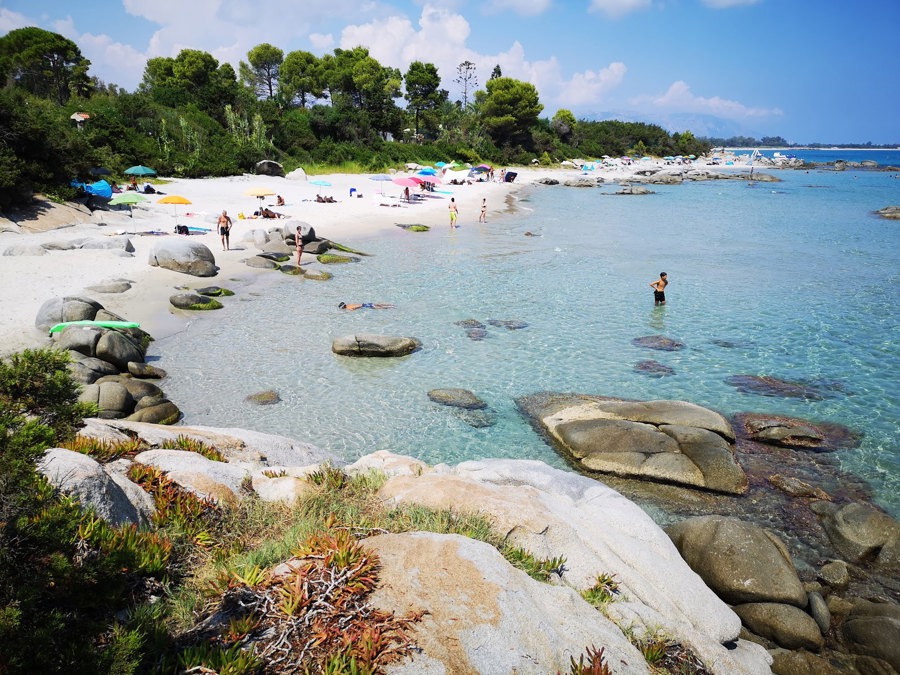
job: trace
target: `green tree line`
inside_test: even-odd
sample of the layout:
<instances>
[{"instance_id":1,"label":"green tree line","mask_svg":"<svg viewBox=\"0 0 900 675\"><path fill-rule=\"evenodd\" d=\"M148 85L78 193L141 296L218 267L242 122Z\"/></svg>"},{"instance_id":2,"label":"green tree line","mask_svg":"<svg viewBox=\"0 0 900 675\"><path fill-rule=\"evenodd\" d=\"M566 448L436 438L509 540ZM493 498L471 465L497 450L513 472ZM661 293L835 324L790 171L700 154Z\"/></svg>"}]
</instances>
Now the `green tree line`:
<instances>
[{"instance_id":1,"label":"green tree line","mask_svg":"<svg viewBox=\"0 0 900 675\"><path fill-rule=\"evenodd\" d=\"M11 30L0 42L0 207L27 200L34 190L65 197L67 183L74 177L87 177L90 167L103 166L117 173L134 164L150 165L162 174L189 177L232 175L251 170L260 159L278 160L289 170L298 166L338 166L349 162L362 170L381 171L410 161L429 162L440 160L525 164L537 159L544 165L575 157L595 158L631 154L702 154L710 145L689 133L671 134L654 124L577 120L569 110L560 110L550 119L544 118L538 90L529 83L503 76L498 65L480 89L474 62L462 61L452 79L462 90L462 100L452 101L435 64L414 61L405 72L383 65L362 46L318 56L302 50L287 52L265 42L252 48L236 70L203 51L185 48L177 56L148 59L138 88L130 92L90 76L90 64L76 44L63 36L34 27ZM89 117L78 125L71 117L76 111Z\"/></svg>"}]
</instances>

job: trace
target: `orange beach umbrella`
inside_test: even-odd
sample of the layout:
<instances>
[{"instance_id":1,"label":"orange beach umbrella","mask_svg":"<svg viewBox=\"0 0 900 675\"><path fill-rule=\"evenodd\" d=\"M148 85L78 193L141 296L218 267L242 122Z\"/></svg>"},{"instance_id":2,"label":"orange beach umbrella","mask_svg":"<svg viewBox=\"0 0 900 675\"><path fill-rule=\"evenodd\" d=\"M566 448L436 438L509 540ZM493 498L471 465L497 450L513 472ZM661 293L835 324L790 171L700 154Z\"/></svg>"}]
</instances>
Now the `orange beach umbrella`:
<instances>
[{"instance_id":1,"label":"orange beach umbrella","mask_svg":"<svg viewBox=\"0 0 900 675\"><path fill-rule=\"evenodd\" d=\"M177 204L185 205L193 203L183 196L177 195L168 195L158 200L158 203L165 204L172 204L174 209L176 224L177 226Z\"/></svg>"}]
</instances>

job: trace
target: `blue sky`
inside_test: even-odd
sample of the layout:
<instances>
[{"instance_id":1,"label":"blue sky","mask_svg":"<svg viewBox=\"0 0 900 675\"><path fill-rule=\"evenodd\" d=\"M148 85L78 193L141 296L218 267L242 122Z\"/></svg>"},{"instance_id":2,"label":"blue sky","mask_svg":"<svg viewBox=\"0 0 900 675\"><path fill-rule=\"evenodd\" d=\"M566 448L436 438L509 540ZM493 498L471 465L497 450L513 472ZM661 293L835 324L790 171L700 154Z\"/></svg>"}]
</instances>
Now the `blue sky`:
<instances>
[{"instance_id":1,"label":"blue sky","mask_svg":"<svg viewBox=\"0 0 900 675\"><path fill-rule=\"evenodd\" d=\"M451 0L370 1L366 0L49 0L0 0L0 35L18 27L35 25L70 37L92 63L90 74L132 90L139 84L147 57L176 55L183 48L201 49L236 65L256 43L268 42L288 52L299 48L320 55L362 44L382 63L405 71L413 60L435 63L453 99L462 97L454 80L459 62L475 62L481 88L497 63L504 75L531 82L538 90L548 118L559 108L569 108L580 118L598 115L657 122L672 130L692 129L699 135L713 133L782 136L790 142L847 142L900 143L900 75L896 63L896 32L900 22L900 0Z\"/></svg>"}]
</instances>

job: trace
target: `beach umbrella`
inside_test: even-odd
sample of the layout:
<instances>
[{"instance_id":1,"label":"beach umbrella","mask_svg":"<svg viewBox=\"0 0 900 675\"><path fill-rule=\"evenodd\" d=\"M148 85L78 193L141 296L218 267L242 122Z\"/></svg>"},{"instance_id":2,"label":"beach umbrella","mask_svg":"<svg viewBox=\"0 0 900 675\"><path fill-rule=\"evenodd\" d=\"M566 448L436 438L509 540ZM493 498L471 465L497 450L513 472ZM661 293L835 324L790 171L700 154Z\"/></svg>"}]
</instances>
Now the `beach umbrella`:
<instances>
[{"instance_id":1,"label":"beach umbrella","mask_svg":"<svg viewBox=\"0 0 900 675\"><path fill-rule=\"evenodd\" d=\"M133 217L133 204L148 201L142 194L132 191L117 194L113 196L109 203L111 205L128 205L129 207L130 216Z\"/></svg>"},{"instance_id":2,"label":"beach umbrella","mask_svg":"<svg viewBox=\"0 0 900 675\"><path fill-rule=\"evenodd\" d=\"M158 174L154 169L141 165L137 165L129 168L124 171L125 174L136 176L154 176Z\"/></svg>"},{"instance_id":3,"label":"beach umbrella","mask_svg":"<svg viewBox=\"0 0 900 675\"><path fill-rule=\"evenodd\" d=\"M421 176L421 182L429 183L434 184L441 184L442 180L436 176Z\"/></svg>"},{"instance_id":4,"label":"beach umbrella","mask_svg":"<svg viewBox=\"0 0 900 675\"><path fill-rule=\"evenodd\" d=\"M382 183L381 188L381 194L384 194L383 189L383 183L392 181L394 179L390 175L381 173L383 174L376 174L369 176L369 180L376 181Z\"/></svg>"},{"instance_id":5,"label":"beach umbrella","mask_svg":"<svg viewBox=\"0 0 900 675\"><path fill-rule=\"evenodd\" d=\"M168 195L158 200L158 203L167 204L172 204L174 210L176 225L178 224L177 217L177 205L181 204L185 205L193 203L183 196L177 195Z\"/></svg>"},{"instance_id":6,"label":"beach umbrella","mask_svg":"<svg viewBox=\"0 0 900 675\"><path fill-rule=\"evenodd\" d=\"M317 186L329 187L333 184L325 180L317 179L315 180L309 181L309 184Z\"/></svg>"},{"instance_id":7,"label":"beach umbrella","mask_svg":"<svg viewBox=\"0 0 900 675\"><path fill-rule=\"evenodd\" d=\"M437 173L436 169L432 167L424 167L418 171L419 176L420 175L436 175Z\"/></svg>"},{"instance_id":8,"label":"beach umbrella","mask_svg":"<svg viewBox=\"0 0 900 675\"><path fill-rule=\"evenodd\" d=\"M423 180L420 178L409 176L403 176L401 177L392 178L392 182L398 185L406 187L415 187Z\"/></svg>"},{"instance_id":9,"label":"beach umbrella","mask_svg":"<svg viewBox=\"0 0 900 675\"><path fill-rule=\"evenodd\" d=\"M251 188L245 191L245 195L257 197L259 200L259 210L261 211L263 208L263 201L266 196L271 196L277 194L269 188L261 187L257 187L255 188Z\"/></svg>"},{"instance_id":10,"label":"beach umbrella","mask_svg":"<svg viewBox=\"0 0 900 675\"><path fill-rule=\"evenodd\" d=\"M447 163L442 161L441 161L434 163L434 166L438 168L442 168L445 166L447 166Z\"/></svg>"}]
</instances>

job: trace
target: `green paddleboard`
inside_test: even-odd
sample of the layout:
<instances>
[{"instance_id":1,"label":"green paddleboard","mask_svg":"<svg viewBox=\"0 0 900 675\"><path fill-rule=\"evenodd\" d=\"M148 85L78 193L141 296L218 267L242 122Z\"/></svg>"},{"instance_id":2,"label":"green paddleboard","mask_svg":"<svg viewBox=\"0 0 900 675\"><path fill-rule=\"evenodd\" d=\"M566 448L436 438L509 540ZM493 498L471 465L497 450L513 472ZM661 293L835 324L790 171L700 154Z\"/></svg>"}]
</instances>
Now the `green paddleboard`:
<instances>
[{"instance_id":1,"label":"green paddleboard","mask_svg":"<svg viewBox=\"0 0 900 675\"><path fill-rule=\"evenodd\" d=\"M123 321L107 321L82 320L78 321L64 322L52 326L49 330L50 334L59 332L70 326L93 327L119 329L130 328L139 328L139 323Z\"/></svg>"}]
</instances>

